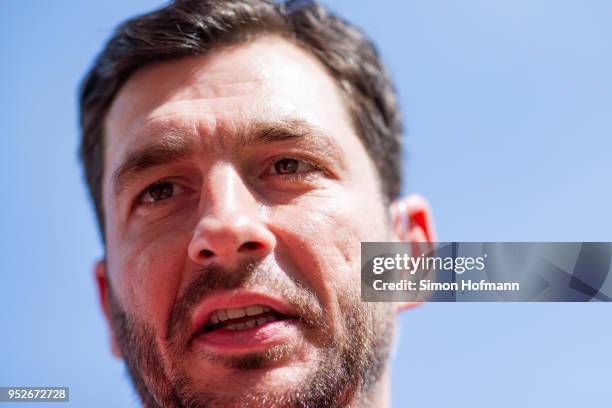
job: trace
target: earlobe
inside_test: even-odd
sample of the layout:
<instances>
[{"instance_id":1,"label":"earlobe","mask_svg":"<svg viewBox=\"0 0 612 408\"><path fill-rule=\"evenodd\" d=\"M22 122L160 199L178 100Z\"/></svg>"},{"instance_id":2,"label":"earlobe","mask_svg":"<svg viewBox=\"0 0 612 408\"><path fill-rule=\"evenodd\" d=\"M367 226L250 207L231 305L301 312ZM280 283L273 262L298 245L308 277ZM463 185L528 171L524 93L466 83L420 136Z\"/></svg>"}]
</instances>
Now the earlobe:
<instances>
[{"instance_id":1,"label":"earlobe","mask_svg":"<svg viewBox=\"0 0 612 408\"><path fill-rule=\"evenodd\" d=\"M109 303L109 291L110 289L107 280L106 267L106 263L103 259L96 262L94 274L96 283L98 290L99 301L109 328L111 339L111 350L114 355L119 358L123 358L116 339L112 323L112 316Z\"/></svg>"},{"instance_id":2,"label":"earlobe","mask_svg":"<svg viewBox=\"0 0 612 408\"><path fill-rule=\"evenodd\" d=\"M419 254L428 252L433 249L432 243L436 241L436 234L431 210L428 203L422 196L415 194L410 195L396 200L390 207L393 232L398 241L403 242L407 242L411 244L413 254ZM394 304L395 308L398 313L404 310L420 305L421 302L399 302Z\"/></svg>"}]
</instances>

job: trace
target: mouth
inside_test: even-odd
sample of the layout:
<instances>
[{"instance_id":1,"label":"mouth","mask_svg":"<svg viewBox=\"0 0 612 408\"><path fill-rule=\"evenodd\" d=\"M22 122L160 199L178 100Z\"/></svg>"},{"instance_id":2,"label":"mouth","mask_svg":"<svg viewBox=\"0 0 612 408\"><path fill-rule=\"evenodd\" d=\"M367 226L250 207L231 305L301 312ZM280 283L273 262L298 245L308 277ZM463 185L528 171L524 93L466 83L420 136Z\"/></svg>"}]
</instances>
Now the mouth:
<instances>
[{"instance_id":1,"label":"mouth","mask_svg":"<svg viewBox=\"0 0 612 408\"><path fill-rule=\"evenodd\" d=\"M286 342L298 334L300 319L287 305L278 300L252 293L243 293L223 296L218 295L204 302L195 312L193 340L196 346L218 353L229 353L252 352Z\"/></svg>"},{"instance_id":2,"label":"mouth","mask_svg":"<svg viewBox=\"0 0 612 408\"><path fill-rule=\"evenodd\" d=\"M263 326L272 322L285 320L290 317L278 312L266 305L254 304L246 307L236 308L220 309L213 311L209 319L202 328L203 333L209 333L217 330L224 329L234 331L244 330Z\"/></svg>"}]
</instances>

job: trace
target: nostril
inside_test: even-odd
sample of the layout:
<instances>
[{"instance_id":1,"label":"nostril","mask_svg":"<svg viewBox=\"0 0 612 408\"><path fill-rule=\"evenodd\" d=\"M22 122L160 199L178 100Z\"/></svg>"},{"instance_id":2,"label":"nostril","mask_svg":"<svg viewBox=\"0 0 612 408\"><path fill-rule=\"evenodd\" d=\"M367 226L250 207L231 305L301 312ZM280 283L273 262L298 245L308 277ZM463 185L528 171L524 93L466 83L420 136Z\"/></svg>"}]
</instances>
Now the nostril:
<instances>
[{"instance_id":1,"label":"nostril","mask_svg":"<svg viewBox=\"0 0 612 408\"><path fill-rule=\"evenodd\" d=\"M244 242L239 248L238 251L252 251L257 250L264 247L263 246L262 244L254 241Z\"/></svg>"},{"instance_id":2,"label":"nostril","mask_svg":"<svg viewBox=\"0 0 612 408\"><path fill-rule=\"evenodd\" d=\"M204 249L200 251L200 255L204 258L206 259L214 256L214 252L211 251L206 249Z\"/></svg>"}]
</instances>

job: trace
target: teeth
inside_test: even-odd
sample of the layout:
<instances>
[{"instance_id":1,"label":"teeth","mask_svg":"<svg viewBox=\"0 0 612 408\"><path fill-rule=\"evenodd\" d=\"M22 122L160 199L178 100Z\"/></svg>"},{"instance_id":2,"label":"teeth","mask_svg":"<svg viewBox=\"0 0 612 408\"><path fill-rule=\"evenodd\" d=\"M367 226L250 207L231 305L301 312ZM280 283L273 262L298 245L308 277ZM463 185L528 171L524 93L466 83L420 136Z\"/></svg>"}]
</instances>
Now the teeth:
<instances>
[{"instance_id":1,"label":"teeth","mask_svg":"<svg viewBox=\"0 0 612 408\"><path fill-rule=\"evenodd\" d=\"M246 315L251 316L257 315L262 313L264 310L263 306L259 305L251 305L246 308Z\"/></svg>"},{"instance_id":2,"label":"teeth","mask_svg":"<svg viewBox=\"0 0 612 408\"><path fill-rule=\"evenodd\" d=\"M226 309L220 309L222 310L218 310L212 315L217 315L219 320L222 321L228 320L229 318L228 314Z\"/></svg>"},{"instance_id":3,"label":"teeth","mask_svg":"<svg viewBox=\"0 0 612 408\"><path fill-rule=\"evenodd\" d=\"M256 326L260 326L267 323L272 321L276 321L277 319L271 316L267 316L269 317L265 317L254 319L249 320L245 322L242 322L225 326L226 329L233 330L243 330L248 328L252 328Z\"/></svg>"},{"instance_id":4,"label":"teeth","mask_svg":"<svg viewBox=\"0 0 612 408\"><path fill-rule=\"evenodd\" d=\"M231 309L227 309L227 313L230 319L233 319L242 317L246 315L246 310L243 308L233 308Z\"/></svg>"},{"instance_id":5,"label":"teeth","mask_svg":"<svg viewBox=\"0 0 612 408\"><path fill-rule=\"evenodd\" d=\"M230 319L234 319L239 318L246 316L254 316L271 311L272 310L270 307L256 304L257 305L250 305L245 308L237 308L221 309L217 310L211 314L210 321L213 325Z\"/></svg>"}]
</instances>

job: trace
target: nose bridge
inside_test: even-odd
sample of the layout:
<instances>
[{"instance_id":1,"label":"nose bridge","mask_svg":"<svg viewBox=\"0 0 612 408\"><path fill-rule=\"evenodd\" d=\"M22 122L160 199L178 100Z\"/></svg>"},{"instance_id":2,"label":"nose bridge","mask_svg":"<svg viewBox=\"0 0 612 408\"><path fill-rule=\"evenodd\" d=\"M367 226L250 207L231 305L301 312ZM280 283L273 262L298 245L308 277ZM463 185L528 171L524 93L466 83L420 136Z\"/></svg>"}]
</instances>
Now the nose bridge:
<instances>
[{"instance_id":1,"label":"nose bridge","mask_svg":"<svg viewBox=\"0 0 612 408\"><path fill-rule=\"evenodd\" d=\"M270 252L275 244L275 238L262 219L259 210L260 206L257 199L233 165L225 163L212 167L203 182L200 213L200 218L194 230L192 239L188 248L189 256L193 261L199 264L214 262L221 264L232 265L244 258L252 258L261 257Z\"/></svg>"},{"instance_id":2,"label":"nose bridge","mask_svg":"<svg viewBox=\"0 0 612 408\"><path fill-rule=\"evenodd\" d=\"M257 201L234 167L229 164L222 164L214 167L208 175L208 179L203 182L207 185L203 190L203 195L202 199L204 216L214 216L218 217L233 216L237 216L242 213L255 216L257 211L258 206Z\"/></svg>"}]
</instances>

